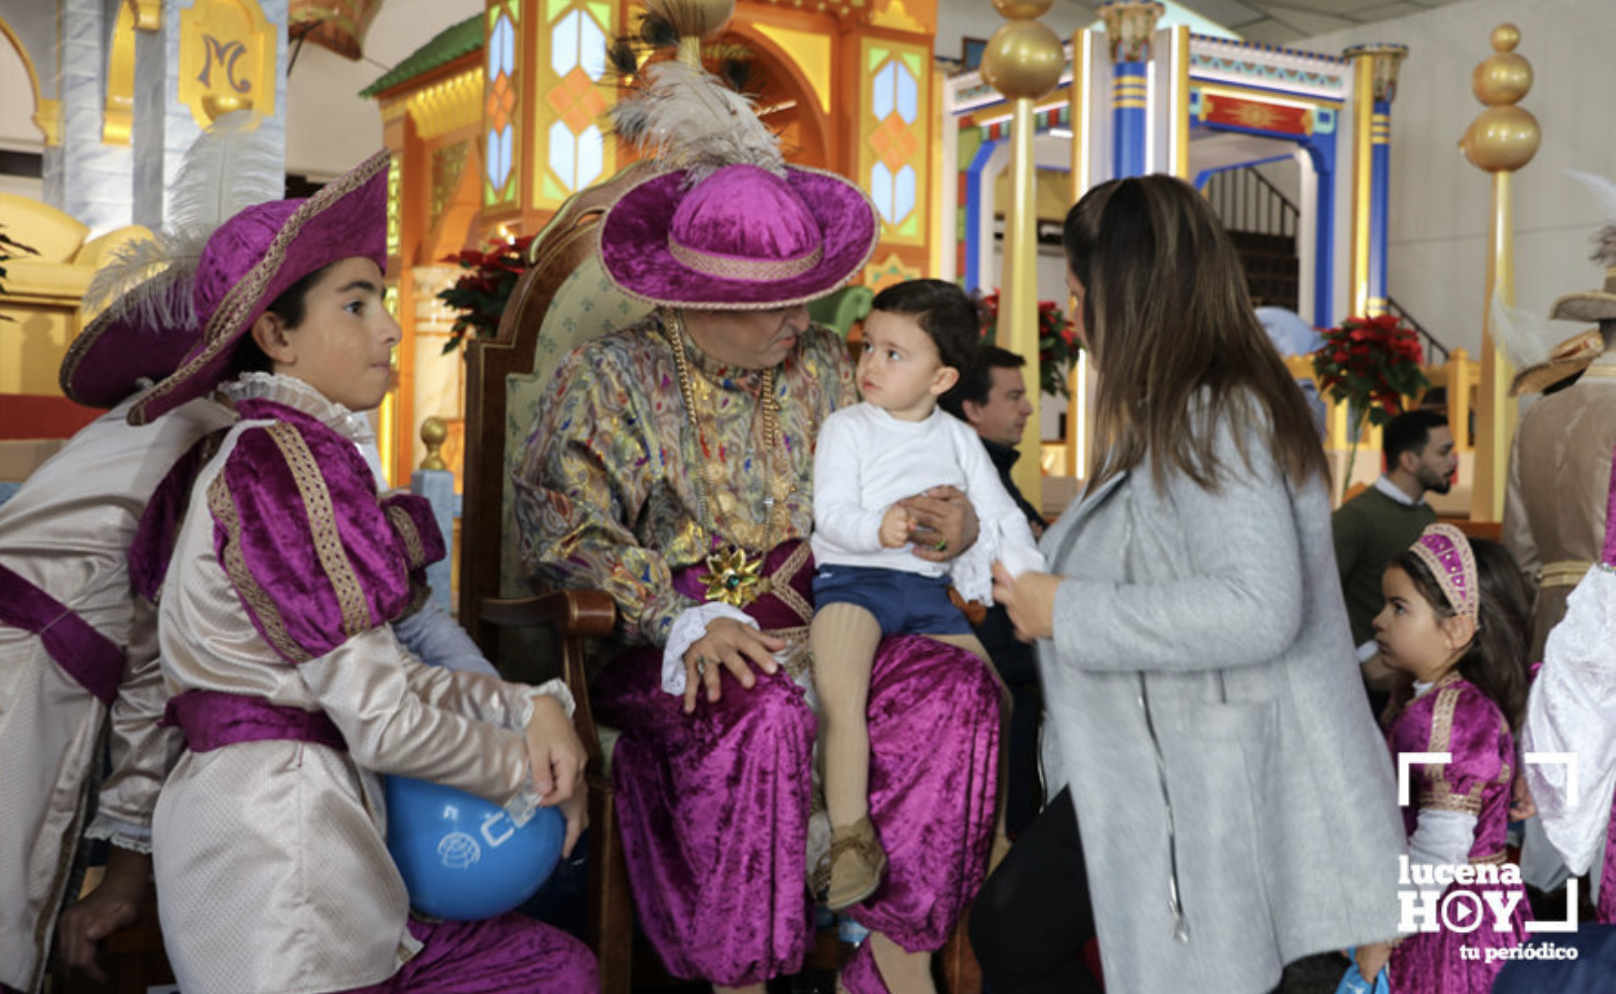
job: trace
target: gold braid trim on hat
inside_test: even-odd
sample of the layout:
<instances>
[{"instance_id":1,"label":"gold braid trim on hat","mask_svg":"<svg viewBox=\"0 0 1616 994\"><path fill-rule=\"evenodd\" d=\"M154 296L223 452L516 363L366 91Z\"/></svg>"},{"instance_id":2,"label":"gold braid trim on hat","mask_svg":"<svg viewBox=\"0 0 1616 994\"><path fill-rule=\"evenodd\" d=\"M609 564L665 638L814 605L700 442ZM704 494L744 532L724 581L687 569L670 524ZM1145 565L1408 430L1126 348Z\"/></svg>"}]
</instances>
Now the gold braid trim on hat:
<instances>
[{"instance_id":1,"label":"gold braid trim on hat","mask_svg":"<svg viewBox=\"0 0 1616 994\"><path fill-rule=\"evenodd\" d=\"M703 274L727 278L757 281L769 281L796 277L812 270L823 259L823 243L810 252L794 259L772 260L756 260L713 254L677 243L670 232L667 242L670 253L676 261L687 267Z\"/></svg>"},{"instance_id":2,"label":"gold braid trim on hat","mask_svg":"<svg viewBox=\"0 0 1616 994\"><path fill-rule=\"evenodd\" d=\"M259 303L267 286L283 265L290 246L304 226L346 195L361 187L390 166L391 152L382 151L376 153L348 173L317 191L293 212L279 230L261 259L223 296L204 328L205 348L177 371L154 386L131 412L131 420L138 416L143 424L146 410L154 400L172 392L212 361L228 346L234 344L240 325Z\"/></svg>"}]
</instances>

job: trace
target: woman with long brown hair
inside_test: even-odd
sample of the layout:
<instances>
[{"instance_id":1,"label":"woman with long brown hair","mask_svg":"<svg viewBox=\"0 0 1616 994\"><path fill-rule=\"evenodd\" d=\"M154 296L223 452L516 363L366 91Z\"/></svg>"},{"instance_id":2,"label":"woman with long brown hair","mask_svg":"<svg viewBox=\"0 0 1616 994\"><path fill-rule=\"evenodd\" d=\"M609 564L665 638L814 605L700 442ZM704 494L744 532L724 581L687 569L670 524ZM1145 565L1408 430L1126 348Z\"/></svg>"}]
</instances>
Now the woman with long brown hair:
<instances>
[{"instance_id":1,"label":"woman with long brown hair","mask_svg":"<svg viewBox=\"0 0 1616 994\"><path fill-rule=\"evenodd\" d=\"M1304 955L1391 936L1397 924L1396 859L1403 849L1390 765L1363 696L1333 561L1326 463L1301 394L1270 346L1250 305L1238 256L1214 213L1192 187L1164 175L1108 182L1090 191L1068 214L1063 238L1085 338L1099 371L1096 459L1084 497L1042 539L1053 574L1002 575L995 592L1023 637L1037 639L1051 729L1044 749L1054 801L1024 834L978 898L971 936L995 993L1096 990L1081 956L1087 940L1097 934L1108 991L1268 991L1278 983L1284 964Z\"/></svg>"}]
</instances>

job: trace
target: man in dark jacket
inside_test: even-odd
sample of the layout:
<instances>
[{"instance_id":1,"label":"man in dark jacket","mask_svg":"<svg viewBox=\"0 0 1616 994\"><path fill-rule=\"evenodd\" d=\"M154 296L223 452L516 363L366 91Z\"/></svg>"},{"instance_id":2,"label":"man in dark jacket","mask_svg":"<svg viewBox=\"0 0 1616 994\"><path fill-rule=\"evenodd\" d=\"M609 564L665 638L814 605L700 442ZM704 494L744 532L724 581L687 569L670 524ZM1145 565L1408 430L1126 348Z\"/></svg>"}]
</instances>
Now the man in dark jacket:
<instances>
[{"instance_id":1,"label":"man in dark jacket","mask_svg":"<svg viewBox=\"0 0 1616 994\"><path fill-rule=\"evenodd\" d=\"M992 345L981 350L977 362L939 402L944 409L972 426L978 433L1009 494L1025 514L1035 536L1041 536L1048 523L1022 495L1011 478L1011 470L1020 456L1015 446L1021 441L1025 424L1032 411L1022 370L1025 358ZM1009 747L1009 786L1007 828L1013 838L1043 806L1043 793L1038 760L1038 744L1042 702L1034 647L1017 639L1004 608L995 604L976 627L976 632L1011 693L1013 711Z\"/></svg>"}]
</instances>

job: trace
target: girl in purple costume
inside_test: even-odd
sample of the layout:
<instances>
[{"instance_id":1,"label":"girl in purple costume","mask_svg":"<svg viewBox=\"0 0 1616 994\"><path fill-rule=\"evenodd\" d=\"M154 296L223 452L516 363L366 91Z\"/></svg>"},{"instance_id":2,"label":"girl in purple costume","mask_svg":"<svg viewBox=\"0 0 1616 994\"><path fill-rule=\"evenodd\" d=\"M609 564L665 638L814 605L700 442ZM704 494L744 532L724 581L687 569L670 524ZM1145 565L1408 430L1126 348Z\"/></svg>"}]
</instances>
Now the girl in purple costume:
<instances>
[{"instance_id":1,"label":"girl in purple costume","mask_svg":"<svg viewBox=\"0 0 1616 994\"><path fill-rule=\"evenodd\" d=\"M1386 605L1374 621L1376 640L1387 664L1413 677L1414 697L1400 704L1387 737L1393 754L1450 753L1448 763L1411 761L1407 776L1413 796L1402 799L1410 849L1402 890L1441 890L1441 899L1419 906L1447 910L1449 923L1462 923L1458 908L1480 912L1472 931L1452 930L1437 917L1438 931L1414 931L1394 947L1378 943L1359 949L1358 960L1364 976L1372 976L1389 957L1389 986L1394 993L1485 994L1505 962L1500 951L1524 942L1530 911L1517 868L1504 860L1516 758L1513 735L1526 705L1527 602L1517 565L1501 545L1479 540L1472 544L1451 524L1430 525L1416 544L1393 561L1382 578ZM1472 883L1450 879L1451 869L1461 867L1477 877ZM1507 910L1505 922L1497 922L1495 908Z\"/></svg>"},{"instance_id":2,"label":"girl in purple costume","mask_svg":"<svg viewBox=\"0 0 1616 994\"><path fill-rule=\"evenodd\" d=\"M411 919L405 887L384 846L385 806L377 773L395 773L447 783L499 803L519 825L541 805L559 805L567 817L569 851L583 823L582 748L569 722L570 699L558 681L535 688L423 665L399 646L390 623L405 615L414 593L411 574L443 553L441 536L423 520L418 500L378 498L374 476L358 445L391 381L390 352L400 332L382 304L387 155L381 152L305 201L280 201L242 210L208 239L193 288L203 338L176 371L133 405L129 421L139 425L216 388L241 416L196 482L163 589L159 628L171 719L185 731L188 748L162 789L153 822L153 855L165 942L180 985L191 994L291 991L582 992L595 989L593 959L580 942L513 913L473 924Z\"/></svg>"}]
</instances>

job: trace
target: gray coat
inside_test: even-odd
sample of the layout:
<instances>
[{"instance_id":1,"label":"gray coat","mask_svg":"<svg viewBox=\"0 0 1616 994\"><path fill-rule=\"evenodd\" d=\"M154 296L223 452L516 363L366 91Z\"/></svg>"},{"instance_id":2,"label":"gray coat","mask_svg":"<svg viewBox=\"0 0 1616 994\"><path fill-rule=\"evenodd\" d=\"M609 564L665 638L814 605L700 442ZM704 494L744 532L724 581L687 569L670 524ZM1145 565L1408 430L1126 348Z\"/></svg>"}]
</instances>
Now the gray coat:
<instances>
[{"instance_id":1,"label":"gray coat","mask_svg":"<svg viewBox=\"0 0 1616 994\"><path fill-rule=\"evenodd\" d=\"M1155 486L1147 463L1090 493L1046 534L1041 545L1055 572L1065 576L1054 603L1054 637L1039 644L1049 720L1045 751L1052 791L1070 785L1084 848L1107 989L1112 994L1264 992L1277 985L1284 964L1307 954L1393 937L1398 919L1397 858L1406 848L1387 746L1374 725L1359 677L1334 561L1326 484L1318 479L1293 492L1254 430L1248 440L1253 466L1247 472L1225 427L1216 450L1225 470L1219 492L1210 494L1180 473Z\"/></svg>"}]
</instances>

